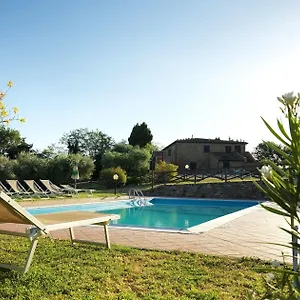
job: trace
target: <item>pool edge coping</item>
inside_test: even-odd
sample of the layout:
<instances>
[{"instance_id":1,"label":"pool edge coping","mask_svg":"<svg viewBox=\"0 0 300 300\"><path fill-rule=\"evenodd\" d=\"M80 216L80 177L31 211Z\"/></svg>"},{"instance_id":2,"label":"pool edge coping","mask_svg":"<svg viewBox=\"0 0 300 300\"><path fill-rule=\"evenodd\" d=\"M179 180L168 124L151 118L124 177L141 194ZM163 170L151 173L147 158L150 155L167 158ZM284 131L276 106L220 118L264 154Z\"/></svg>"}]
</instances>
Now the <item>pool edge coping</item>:
<instances>
[{"instance_id":1,"label":"pool edge coping","mask_svg":"<svg viewBox=\"0 0 300 300\"><path fill-rule=\"evenodd\" d=\"M203 233L208 231L226 224L238 218L248 214L261 208L260 203L256 205L252 206L232 213L222 216L204 223L187 228L188 231L192 233Z\"/></svg>"}]
</instances>

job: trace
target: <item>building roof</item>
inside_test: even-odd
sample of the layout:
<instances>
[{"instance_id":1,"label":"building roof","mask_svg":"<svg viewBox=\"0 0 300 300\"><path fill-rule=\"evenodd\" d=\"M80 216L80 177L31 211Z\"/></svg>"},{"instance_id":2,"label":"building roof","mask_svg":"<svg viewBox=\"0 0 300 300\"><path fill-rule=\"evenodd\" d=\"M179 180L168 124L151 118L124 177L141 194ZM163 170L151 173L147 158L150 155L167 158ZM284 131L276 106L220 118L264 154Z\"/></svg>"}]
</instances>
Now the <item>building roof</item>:
<instances>
[{"instance_id":1,"label":"building roof","mask_svg":"<svg viewBox=\"0 0 300 300\"><path fill-rule=\"evenodd\" d=\"M172 143L164 148L163 150L165 150L174 144L179 143L191 143L208 144L241 144L245 145L249 143L246 142L241 140L240 141L236 140L222 140L218 138L213 139L199 138L189 138L185 139L180 139L176 140Z\"/></svg>"}]
</instances>

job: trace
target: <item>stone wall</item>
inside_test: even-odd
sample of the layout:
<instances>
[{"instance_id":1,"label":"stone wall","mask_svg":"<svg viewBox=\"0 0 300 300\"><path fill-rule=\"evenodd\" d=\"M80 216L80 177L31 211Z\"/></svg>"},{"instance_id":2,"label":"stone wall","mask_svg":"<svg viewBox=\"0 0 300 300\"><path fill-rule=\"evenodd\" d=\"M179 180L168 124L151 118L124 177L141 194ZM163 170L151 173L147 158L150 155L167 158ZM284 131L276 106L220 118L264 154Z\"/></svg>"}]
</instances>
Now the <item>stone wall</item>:
<instances>
[{"instance_id":1,"label":"stone wall","mask_svg":"<svg viewBox=\"0 0 300 300\"><path fill-rule=\"evenodd\" d=\"M202 184L192 185L194 184L180 185L169 185L156 187L153 191L149 190L144 192L145 195L150 196L180 197L201 198L226 199L245 199L266 200L266 196L255 186L253 182L246 181L244 182L212 183Z\"/></svg>"}]
</instances>

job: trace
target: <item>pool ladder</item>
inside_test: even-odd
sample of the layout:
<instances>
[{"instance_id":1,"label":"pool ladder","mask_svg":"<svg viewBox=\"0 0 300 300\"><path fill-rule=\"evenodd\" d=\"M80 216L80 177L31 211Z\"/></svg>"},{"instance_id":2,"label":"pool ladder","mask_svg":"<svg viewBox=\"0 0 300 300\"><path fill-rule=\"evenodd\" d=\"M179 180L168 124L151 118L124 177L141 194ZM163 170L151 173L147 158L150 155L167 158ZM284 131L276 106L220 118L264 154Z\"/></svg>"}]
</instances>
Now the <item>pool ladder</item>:
<instances>
[{"instance_id":1,"label":"pool ladder","mask_svg":"<svg viewBox=\"0 0 300 300\"><path fill-rule=\"evenodd\" d=\"M149 201L150 200L146 199L142 191L138 189L130 189L129 192L129 199L131 199L131 203L133 206L137 206L140 207L152 205Z\"/></svg>"},{"instance_id":2,"label":"pool ladder","mask_svg":"<svg viewBox=\"0 0 300 300\"><path fill-rule=\"evenodd\" d=\"M134 199L134 200L136 199L141 200L145 200L145 197L143 193L140 189L136 189L132 188L131 190L130 188L128 195L129 193L129 199Z\"/></svg>"}]
</instances>

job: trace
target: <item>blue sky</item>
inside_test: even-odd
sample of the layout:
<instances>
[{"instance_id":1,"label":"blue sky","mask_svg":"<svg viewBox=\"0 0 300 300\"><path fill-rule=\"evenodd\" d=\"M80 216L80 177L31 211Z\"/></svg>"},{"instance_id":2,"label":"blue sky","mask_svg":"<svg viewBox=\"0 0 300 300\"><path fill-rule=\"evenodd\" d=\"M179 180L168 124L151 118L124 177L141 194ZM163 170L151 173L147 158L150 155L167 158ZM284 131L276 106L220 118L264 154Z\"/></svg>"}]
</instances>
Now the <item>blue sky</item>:
<instances>
[{"instance_id":1,"label":"blue sky","mask_svg":"<svg viewBox=\"0 0 300 300\"><path fill-rule=\"evenodd\" d=\"M179 138L199 137L208 138L222 137L247 140L250 152L262 139L272 138L260 120L262 115L273 124L279 113L276 97L290 91L299 92L300 46L300 1L254 0L250 1L232 0L189 0L185 1L169 0L113 0L107 1L93 0L85 1L71 0L34 1L13 0L1 2L1 58L0 89L9 79L15 83L5 102L10 105L19 107L21 116L28 120L25 124L13 124L34 147L40 149L57 142L63 133L79 128L98 129L119 141L128 138L134 125L145 121L153 133L155 142L165 146Z\"/></svg>"}]
</instances>

